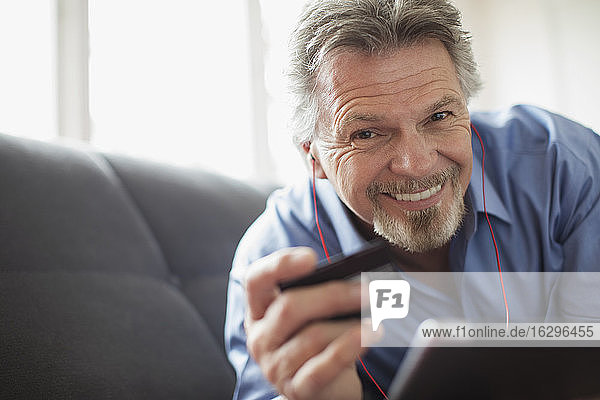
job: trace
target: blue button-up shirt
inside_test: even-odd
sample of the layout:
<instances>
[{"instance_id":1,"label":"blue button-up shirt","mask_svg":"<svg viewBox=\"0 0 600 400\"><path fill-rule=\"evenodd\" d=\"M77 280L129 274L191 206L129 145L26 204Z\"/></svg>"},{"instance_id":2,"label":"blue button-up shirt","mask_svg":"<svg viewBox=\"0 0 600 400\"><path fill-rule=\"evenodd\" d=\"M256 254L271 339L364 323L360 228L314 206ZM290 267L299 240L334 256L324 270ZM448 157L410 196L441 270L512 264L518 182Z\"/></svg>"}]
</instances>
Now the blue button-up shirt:
<instances>
[{"instance_id":1,"label":"blue button-up shirt","mask_svg":"<svg viewBox=\"0 0 600 400\"><path fill-rule=\"evenodd\" d=\"M516 106L503 112L470 114L472 122L482 137L485 150L485 184L486 206L497 242L503 271L598 271L600 263L600 137L591 130L562 117L532 106ZM237 250L230 277L225 335L228 356L237 373L237 382L234 399L269 399L278 395L262 374L258 366L247 352L243 324L245 309L245 295L241 283L247 267L255 260L283 247L306 246L313 248L321 258L325 257L316 227L311 187L308 181L277 191L270 196L265 211L246 233ZM482 151L477 137L472 134L473 168L470 183L465 196L467 212L463 225L450 243L450 267L452 271L497 271L495 252L485 217L482 193ZM321 228L330 254L342 253L351 254L366 243L347 216L347 211L328 181L319 179L316 187ZM373 348L363 358L378 383L387 388L404 355L404 348Z\"/></svg>"}]
</instances>

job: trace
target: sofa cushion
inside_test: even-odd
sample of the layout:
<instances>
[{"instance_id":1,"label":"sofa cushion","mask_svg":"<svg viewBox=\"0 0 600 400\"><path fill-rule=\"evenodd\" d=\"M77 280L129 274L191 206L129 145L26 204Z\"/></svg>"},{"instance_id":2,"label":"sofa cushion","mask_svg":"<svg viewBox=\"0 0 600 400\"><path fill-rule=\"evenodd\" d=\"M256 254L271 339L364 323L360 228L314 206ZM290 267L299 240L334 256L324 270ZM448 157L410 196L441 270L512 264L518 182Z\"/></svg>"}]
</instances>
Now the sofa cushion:
<instances>
[{"instance_id":1,"label":"sofa cushion","mask_svg":"<svg viewBox=\"0 0 600 400\"><path fill-rule=\"evenodd\" d=\"M46 143L0 135L0 244L0 271L15 270L37 270L98 271L133 272L161 277L168 277L169 271L158 246L141 215L121 188L121 184L108 164L100 157L92 153Z\"/></svg>"},{"instance_id":2,"label":"sofa cushion","mask_svg":"<svg viewBox=\"0 0 600 400\"><path fill-rule=\"evenodd\" d=\"M245 230L264 208L265 194L231 179L205 172L184 173L185 169L136 160L124 156L108 155L107 159L159 243L164 257L174 276L179 279L181 288L198 310L207 320L216 340L222 346L228 272L236 246Z\"/></svg>"},{"instance_id":3,"label":"sofa cushion","mask_svg":"<svg viewBox=\"0 0 600 400\"><path fill-rule=\"evenodd\" d=\"M214 174L137 160L123 156L107 155L106 158L159 243L163 254L169 266L176 275L183 280L191 279L199 275L214 274L222 274L230 268L233 254L242 234L264 208L265 204L265 194L237 181ZM202 254L203 268L198 268L198 254Z\"/></svg>"},{"instance_id":4,"label":"sofa cushion","mask_svg":"<svg viewBox=\"0 0 600 400\"><path fill-rule=\"evenodd\" d=\"M131 274L81 271L73 272L11 272L0 273L0 395L1 399L65 398L98 399L114 398L167 399L230 398L234 381L226 360L205 323L185 297L171 286L155 278Z\"/></svg>"}]
</instances>

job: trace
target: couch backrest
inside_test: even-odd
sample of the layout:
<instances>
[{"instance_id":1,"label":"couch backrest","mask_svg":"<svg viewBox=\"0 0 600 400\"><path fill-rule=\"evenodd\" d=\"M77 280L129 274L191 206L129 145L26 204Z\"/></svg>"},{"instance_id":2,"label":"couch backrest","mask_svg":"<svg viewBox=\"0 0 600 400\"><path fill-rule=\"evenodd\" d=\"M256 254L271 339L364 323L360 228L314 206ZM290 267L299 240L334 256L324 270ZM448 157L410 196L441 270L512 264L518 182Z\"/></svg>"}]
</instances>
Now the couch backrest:
<instances>
[{"instance_id":1,"label":"couch backrest","mask_svg":"<svg viewBox=\"0 0 600 400\"><path fill-rule=\"evenodd\" d=\"M102 155L95 152L0 135L0 398L228 398L231 394L235 377L223 353L222 333L227 275L236 244L247 227L264 207L265 194L238 182L211 174L161 165L119 156Z\"/></svg>"}]
</instances>

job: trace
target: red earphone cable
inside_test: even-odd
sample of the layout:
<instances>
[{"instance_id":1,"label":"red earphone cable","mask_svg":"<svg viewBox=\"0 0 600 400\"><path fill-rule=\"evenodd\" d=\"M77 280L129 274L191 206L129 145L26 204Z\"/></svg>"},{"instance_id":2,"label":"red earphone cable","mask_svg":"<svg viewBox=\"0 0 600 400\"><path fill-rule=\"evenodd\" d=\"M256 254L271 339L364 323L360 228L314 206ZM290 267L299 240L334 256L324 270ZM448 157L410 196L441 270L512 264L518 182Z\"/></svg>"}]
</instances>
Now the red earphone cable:
<instances>
[{"instance_id":1,"label":"red earphone cable","mask_svg":"<svg viewBox=\"0 0 600 400\"><path fill-rule=\"evenodd\" d=\"M315 160L313 157L312 162L312 170L313 174L312 178L313 200L314 205L315 219L321 242L324 251L328 262L330 262L330 258L322 233L318 217L317 205L316 194L316 179L315 164ZM389 400L386 394L383 390L378 384L369 371L363 361L360 355L358 358L364 370L380 392L386 400Z\"/></svg>"},{"instance_id":2,"label":"red earphone cable","mask_svg":"<svg viewBox=\"0 0 600 400\"><path fill-rule=\"evenodd\" d=\"M313 175L312 180L313 198L315 217L317 227L321 242L324 251L326 256L327 261L330 262L330 257L327 249L325 243L320 226L317 209L316 188L316 183L315 160L313 157L312 162L312 169Z\"/></svg>"},{"instance_id":3,"label":"red earphone cable","mask_svg":"<svg viewBox=\"0 0 600 400\"><path fill-rule=\"evenodd\" d=\"M487 211L486 207L485 192L485 180L484 175L485 155L485 151L482 139L474 125L471 122L471 126L478 138L481 146L482 152L482 192L483 200L484 212L491 235L493 243L495 250L497 265L498 270L501 284L502 293L504 301L505 309L506 326L508 327L509 321L509 310L503 279L501 266L498 248Z\"/></svg>"},{"instance_id":4,"label":"red earphone cable","mask_svg":"<svg viewBox=\"0 0 600 400\"><path fill-rule=\"evenodd\" d=\"M383 390L378 384L369 371L365 365L361 357L359 356L358 358L363 368L371 380L375 385L380 392L386 400L390 400L389 399L386 394Z\"/></svg>"}]
</instances>

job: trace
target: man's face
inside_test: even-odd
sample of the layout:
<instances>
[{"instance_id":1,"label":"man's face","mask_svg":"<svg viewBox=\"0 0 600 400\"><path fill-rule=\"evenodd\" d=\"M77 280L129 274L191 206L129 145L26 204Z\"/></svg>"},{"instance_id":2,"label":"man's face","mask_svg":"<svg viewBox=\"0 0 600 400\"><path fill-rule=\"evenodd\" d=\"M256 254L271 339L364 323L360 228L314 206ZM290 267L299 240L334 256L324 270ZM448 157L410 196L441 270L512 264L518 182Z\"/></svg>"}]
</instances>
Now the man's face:
<instances>
[{"instance_id":1,"label":"man's face","mask_svg":"<svg viewBox=\"0 0 600 400\"><path fill-rule=\"evenodd\" d=\"M451 59L442 43L436 40L428 40L422 44L400 49L384 56L371 56L351 51L341 52L329 57L319 72L317 83L320 111L317 137L312 147L321 176L327 178L334 186L341 200L363 221L374 226L375 231L395 244L410 251L421 252L440 247L447 243L460 225L464 211L463 199L471 174L472 160L469 113Z\"/></svg>"}]
</instances>

